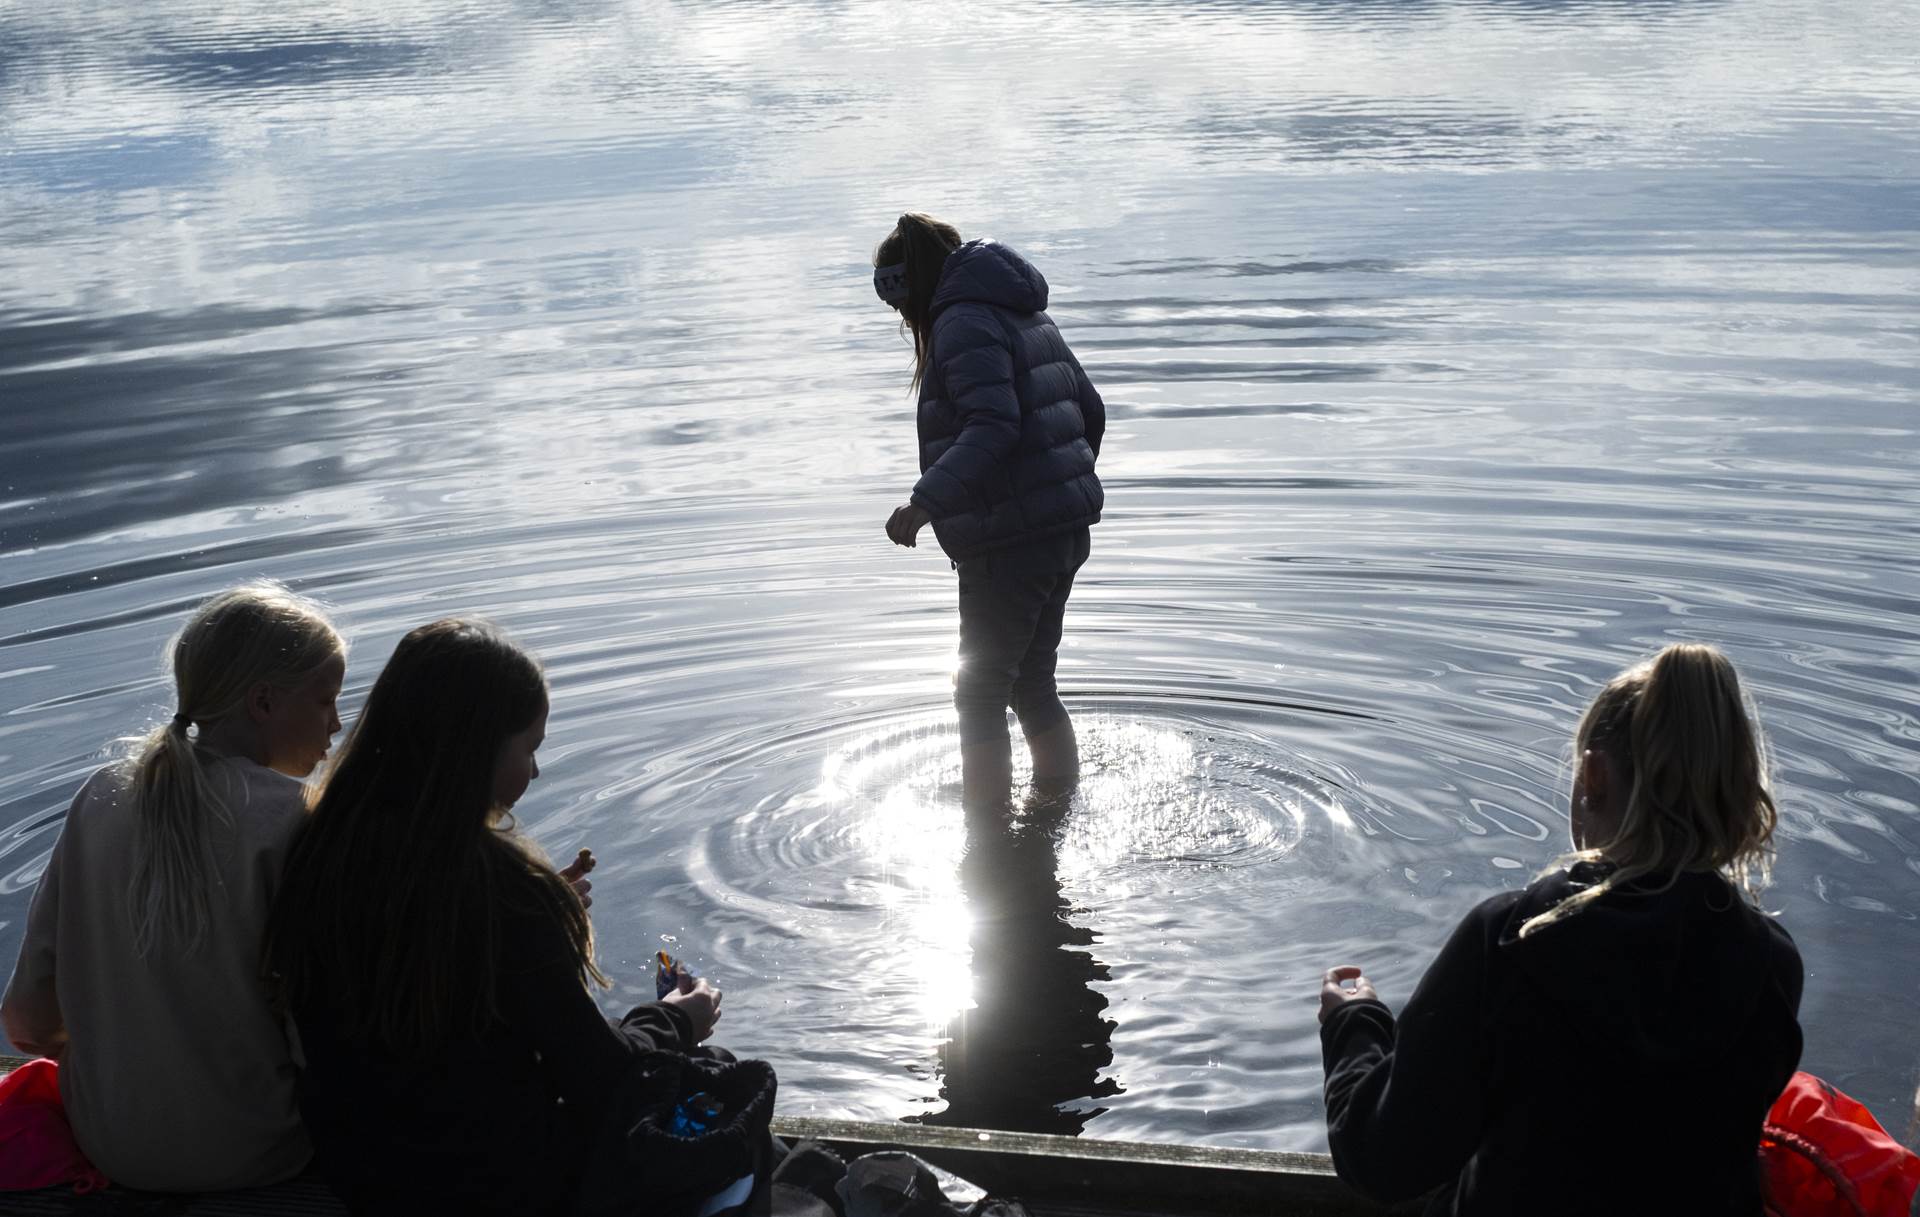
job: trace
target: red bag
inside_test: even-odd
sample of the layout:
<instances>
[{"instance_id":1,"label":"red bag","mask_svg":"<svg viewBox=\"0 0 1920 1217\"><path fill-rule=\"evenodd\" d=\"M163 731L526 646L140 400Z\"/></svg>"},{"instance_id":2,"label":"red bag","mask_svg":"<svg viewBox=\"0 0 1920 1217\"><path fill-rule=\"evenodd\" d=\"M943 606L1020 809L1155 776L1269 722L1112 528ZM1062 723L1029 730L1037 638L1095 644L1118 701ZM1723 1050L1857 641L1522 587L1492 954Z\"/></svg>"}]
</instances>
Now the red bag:
<instances>
[{"instance_id":1,"label":"red bag","mask_svg":"<svg viewBox=\"0 0 1920 1217\"><path fill-rule=\"evenodd\" d=\"M37 1058L0 1077L0 1191L40 1189L71 1182L76 1193L82 1194L106 1187L110 1182L87 1160L76 1143L66 1117L58 1083L56 1062Z\"/></svg>"},{"instance_id":2,"label":"red bag","mask_svg":"<svg viewBox=\"0 0 1920 1217\"><path fill-rule=\"evenodd\" d=\"M1762 1133L1760 1153L1769 1217L1917 1217L1920 1185L1920 1158L1893 1139L1860 1103L1811 1074L1796 1073L1770 1111Z\"/></svg>"}]
</instances>

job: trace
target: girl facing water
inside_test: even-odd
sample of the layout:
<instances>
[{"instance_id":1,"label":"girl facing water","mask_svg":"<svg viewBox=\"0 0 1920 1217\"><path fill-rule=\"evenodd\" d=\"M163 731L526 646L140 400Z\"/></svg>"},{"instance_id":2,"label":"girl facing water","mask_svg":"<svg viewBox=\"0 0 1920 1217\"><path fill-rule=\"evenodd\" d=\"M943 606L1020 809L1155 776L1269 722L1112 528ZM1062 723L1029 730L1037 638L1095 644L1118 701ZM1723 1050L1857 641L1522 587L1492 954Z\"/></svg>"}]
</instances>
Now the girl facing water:
<instances>
[{"instance_id":1,"label":"girl facing water","mask_svg":"<svg viewBox=\"0 0 1920 1217\"><path fill-rule=\"evenodd\" d=\"M631 1011L617 1026L601 1015L588 988L607 983L594 961L591 925L575 888L513 830L509 811L535 777L548 716L547 682L536 659L486 623L449 618L415 629L403 638L373 687L290 854L268 933L268 957L299 1030L307 1060L301 1101L322 1170L355 1212L448 1212L529 1215L563 1211L574 1195L595 1130L634 1054L656 1048L692 1051L719 1018L720 994L704 981Z\"/></svg>"},{"instance_id":2,"label":"girl facing water","mask_svg":"<svg viewBox=\"0 0 1920 1217\"><path fill-rule=\"evenodd\" d=\"M57 1059L65 1107L78 1143L95 1166L122 1185L169 1192L259 1186L295 1175L311 1156L294 1101L295 1070L287 1040L260 976L259 945L286 851L305 808L301 781L323 758L340 724L334 709L344 675L344 643L318 608L275 584L254 584L222 593L197 610L168 650L177 700L172 718L142 739L130 758L95 772L75 797L32 902L18 962L0 1008L8 1038L20 1050Z\"/></svg>"},{"instance_id":3,"label":"girl facing water","mask_svg":"<svg viewBox=\"0 0 1920 1217\"><path fill-rule=\"evenodd\" d=\"M1045 311L1049 289L1039 271L1012 249L987 239L963 243L954 227L920 213L907 213L874 251L876 294L897 311L912 337L921 477L886 526L891 541L910 548L928 522L959 575L960 645L955 690L967 802L976 806L1005 800L1010 780L1010 743L1004 713L1011 704L1028 741L1036 785L1070 783L1078 774L1078 750L1071 721L1057 693L1055 675L1065 607L1075 575L1089 554L1089 526L1100 520L1104 492L1094 469L1105 427L1104 403Z\"/></svg>"},{"instance_id":4,"label":"girl facing water","mask_svg":"<svg viewBox=\"0 0 1920 1217\"><path fill-rule=\"evenodd\" d=\"M1334 968L1323 978L1321 1014L1330 1143L1340 1177L1380 1201L1398 1201L1433 1191L1429 1214L1673 1214L1759 1217L1761 1199L1757 1151L1762 1120L1799 1062L1802 964L1791 938L1751 902L1767 877L1776 812L1766 785L1764 748L1730 661L1709 646L1674 645L1610 681L1577 727L1570 819L1575 852L1529 887L1484 901L1458 927L1396 1020L1355 966Z\"/></svg>"}]
</instances>

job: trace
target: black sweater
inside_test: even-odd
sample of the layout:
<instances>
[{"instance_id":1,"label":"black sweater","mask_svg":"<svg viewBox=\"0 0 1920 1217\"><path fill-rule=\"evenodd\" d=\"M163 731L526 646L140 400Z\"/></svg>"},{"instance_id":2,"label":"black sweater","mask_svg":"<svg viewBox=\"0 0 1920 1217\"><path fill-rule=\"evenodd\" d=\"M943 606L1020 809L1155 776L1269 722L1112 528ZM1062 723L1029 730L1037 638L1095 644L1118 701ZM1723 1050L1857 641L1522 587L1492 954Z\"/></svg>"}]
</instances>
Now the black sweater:
<instances>
[{"instance_id":1,"label":"black sweater","mask_svg":"<svg viewBox=\"0 0 1920 1217\"><path fill-rule=\"evenodd\" d=\"M629 1057L649 1049L688 1050L692 1029L685 1013L661 1003L638 1006L615 1026L603 1016L582 983L561 926L547 913L528 911L501 915L499 1021L481 1038L451 1046L426 1058L404 1057L342 1034L335 1011L301 1008L294 1012L307 1062L301 1082L301 1111L314 1142L318 1166L356 1214L543 1214L563 1212L571 1199L591 1136Z\"/></svg>"},{"instance_id":2,"label":"black sweater","mask_svg":"<svg viewBox=\"0 0 1920 1217\"><path fill-rule=\"evenodd\" d=\"M1802 964L1791 938L1714 874L1686 874L1666 893L1617 892L1522 941L1519 926L1598 877L1584 865L1483 902L1461 923L1416 989L1398 1023L1380 1001L1352 1001L1331 1013L1322 1028L1330 1145L1340 1177L1376 1200L1395 1202L1429 1194L1428 1214L1685 1214L1689 1217L1758 1217L1761 1211L1756 1147L1765 1113L1796 1068L1803 1042L1797 1020Z\"/></svg>"}]
</instances>

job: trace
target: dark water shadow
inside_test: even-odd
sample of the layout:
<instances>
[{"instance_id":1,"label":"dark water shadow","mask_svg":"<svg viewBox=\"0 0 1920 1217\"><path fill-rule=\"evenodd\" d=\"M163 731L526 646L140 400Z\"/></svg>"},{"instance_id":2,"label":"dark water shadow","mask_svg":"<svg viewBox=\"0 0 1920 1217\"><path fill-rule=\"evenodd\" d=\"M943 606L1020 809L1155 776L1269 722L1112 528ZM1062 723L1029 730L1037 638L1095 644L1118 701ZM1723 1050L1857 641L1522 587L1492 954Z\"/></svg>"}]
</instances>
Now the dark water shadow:
<instances>
[{"instance_id":1,"label":"dark water shadow","mask_svg":"<svg viewBox=\"0 0 1920 1217\"><path fill-rule=\"evenodd\" d=\"M1187 419L1280 416L1322 417L1361 416L1364 412L1360 407L1335 405L1327 403L1227 403L1221 404L1177 402L1127 403L1110 400L1106 402L1108 419L1155 418L1183 418Z\"/></svg>"},{"instance_id":2,"label":"dark water shadow","mask_svg":"<svg viewBox=\"0 0 1920 1217\"><path fill-rule=\"evenodd\" d=\"M1157 350L1192 348L1216 349L1255 348L1263 350L1308 347L1349 347L1363 344L1401 341L1399 334L1361 332L1290 337L1264 336L1245 338L1189 338L1155 337L1149 343L1135 336L1076 340L1076 347L1087 350L1136 350L1147 347ZM1325 329L1342 328L1338 322L1326 322Z\"/></svg>"},{"instance_id":3,"label":"dark water shadow","mask_svg":"<svg viewBox=\"0 0 1920 1217\"><path fill-rule=\"evenodd\" d=\"M0 309L0 373L80 359L99 359L128 352L153 350L180 344L206 344L309 323L406 311L398 306L371 304L328 310L287 307L247 307L216 305L190 311L96 314Z\"/></svg>"},{"instance_id":4,"label":"dark water shadow","mask_svg":"<svg viewBox=\"0 0 1920 1217\"><path fill-rule=\"evenodd\" d=\"M1174 11L1183 17L1253 14L1266 17L1283 14L1307 17L1348 29L1373 25L1427 25L1455 14L1459 7L1444 0L1123 0L1110 0L1108 7ZM1724 7L1728 0L1477 0L1478 17L1507 15L1553 19L1579 19L1584 16L1601 15L1638 18L1651 24L1678 23Z\"/></svg>"},{"instance_id":5,"label":"dark water shadow","mask_svg":"<svg viewBox=\"0 0 1920 1217\"><path fill-rule=\"evenodd\" d=\"M6 453L0 549L50 544L184 514L280 500L364 478L372 468L417 457L415 446L442 459L465 446L467 433L452 428L427 436L429 418L452 407L421 407L404 366L367 365L367 345L336 341L315 346L295 330L301 323L364 317L393 310L382 305L328 310L212 308L188 313L98 317L0 310L0 450ZM404 416L416 425L391 437L369 437L379 419ZM274 343L264 349L231 349L235 339Z\"/></svg>"},{"instance_id":6,"label":"dark water shadow","mask_svg":"<svg viewBox=\"0 0 1920 1217\"><path fill-rule=\"evenodd\" d=\"M1113 270L1095 270L1091 277L1123 277L1129 280L1152 275L1183 275L1198 274L1225 277L1260 277L1280 275L1350 272L1365 273L1385 273L1399 269L1393 261L1380 258L1364 258L1325 260L1296 260L1287 262L1225 261L1195 257L1165 259L1120 261Z\"/></svg>"},{"instance_id":7,"label":"dark water shadow","mask_svg":"<svg viewBox=\"0 0 1920 1217\"><path fill-rule=\"evenodd\" d=\"M186 89L230 93L269 89L340 87L375 81L405 81L427 73L434 49L420 42L347 36L298 38L262 31L246 33L226 33L215 39L155 38L149 51L131 61L141 76Z\"/></svg>"},{"instance_id":8,"label":"dark water shadow","mask_svg":"<svg viewBox=\"0 0 1920 1217\"><path fill-rule=\"evenodd\" d=\"M1118 1079L1100 1076L1113 1062L1111 1043L1115 1023L1103 1015L1109 1002L1092 985L1110 979L1107 967L1091 953L1098 933L1074 924L1057 876L1058 849L1068 798L1035 796L1015 815L999 811L970 811L960 881L970 914L974 1007L958 1016L940 1053L944 1111L914 1119L927 1124L1074 1135L1106 1108L1085 1102L1124 1093Z\"/></svg>"},{"instance_id":9,"label":"dark water shadow","mask_svg":"<svg viewBox=\"0 0 1920 1217\"><path fill-rule=\"evenodd\" d=\"M1173 327L1209 327L1232 326L1264 330L1308 328L1386 328L1387 322L1351 313L1354 308L1379 306L1381 298L1356 296L1276 297L1237 299L1227 303L1190 296L1163 295L1081 299L1071 302L1070 311L1076 331L1097 326L1162 329ZM1056 316L1067 315L1068 309L1054 309ZM1150 314L1150 320L1142 320L1142 313Z\"/></svg>"}]
</instances>

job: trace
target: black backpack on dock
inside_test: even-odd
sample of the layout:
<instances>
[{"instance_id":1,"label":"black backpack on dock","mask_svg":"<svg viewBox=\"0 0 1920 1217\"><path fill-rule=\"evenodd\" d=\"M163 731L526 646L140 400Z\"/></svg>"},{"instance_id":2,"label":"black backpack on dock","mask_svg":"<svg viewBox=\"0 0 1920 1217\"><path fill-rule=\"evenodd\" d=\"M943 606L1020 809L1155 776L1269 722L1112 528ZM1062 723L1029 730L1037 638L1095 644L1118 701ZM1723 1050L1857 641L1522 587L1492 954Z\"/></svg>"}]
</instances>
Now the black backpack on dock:
<instances>
[{"instance_id":1,"label":"black backpack on dock","mask_svg":"<svg viewBox=\"0 0 1920 1217\"><path fill-rule=\"evenodd\" d=\"M777 1085L773 1067L761 1060L720 1060L668 1052L648 1052L633 1058L622 1084L602 1120L571 1208L575 1217L632 1217L640 1213L685 1217L704 1211L711 1217L729 1217L765 1209L772 1158L771 1122Z\"/></svg>"}]
</instances>

